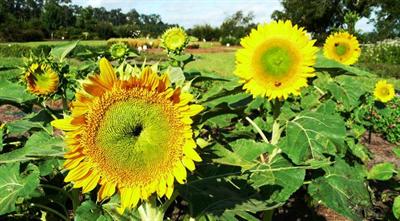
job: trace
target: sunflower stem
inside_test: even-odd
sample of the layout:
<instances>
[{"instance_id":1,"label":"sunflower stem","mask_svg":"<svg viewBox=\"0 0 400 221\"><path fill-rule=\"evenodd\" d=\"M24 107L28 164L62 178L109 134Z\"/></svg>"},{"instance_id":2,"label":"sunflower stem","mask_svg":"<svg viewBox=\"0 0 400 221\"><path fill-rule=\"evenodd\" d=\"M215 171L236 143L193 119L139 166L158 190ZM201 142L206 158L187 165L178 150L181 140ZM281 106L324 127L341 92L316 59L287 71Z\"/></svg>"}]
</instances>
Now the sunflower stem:
<instances>
[{"instance_id":1,"label":"sunflower stem","mask_svg":"<svg viewBox=\"0 0 400 221\"><path fill-rule=\"evenodd\" d=\"M31 203L30 205L31 207L35 207L46 210L49 212L50 212L58 216L63 220L67 221L71 220L66 216L65 216L56 210L53 209L44 205L36 203Z\"/></svg>"},{"instance_id":2,"label":"sunflower stem","mask_svg":"<svg viewBox=\"0 0 400 221\"><path fill-rule=\"evenodd\" d=\"M163 213L164 213L168 210L169 206L173 203L178 195L179 195L177 191L175 189L172 195L162 206Z\"/></svg>"},{"instance_id":3,"label":"sunflower stem","mask_svg":"<svg viewBox=\"0 0 400 221\"><path fill-rule=\"evenodd\" d=\"M63 111L64 115L67 114L68 110L68 106L67 95L67 90L65 87L64 90L62 92L62 97Z\"/></svg>"},{"instance_id":4,"label":"sunflower stem","mask_svg":"<svg viewBox=\"0 0 400 221\"><path fill-rule=\"evenodd\" d=\"M148 201L144 201L138 209L138 211L142 221L163 221L164 216L164 212L161 207L157 207L156 200L156 196L151 196Z\"/></svg>"},{"instance_id":5,"label":"sunflower stem","mask_svg":"<svg viewBox=\"0 0 400 221\"><path fill-rule=\"evenodd\" d=\"M48 107L47 106L45 102L45 101L44 99L42 103L41 101L41 105L46 112L55 120L59 119L53 114L52 110Z\"/></svg>"}]
</instances>

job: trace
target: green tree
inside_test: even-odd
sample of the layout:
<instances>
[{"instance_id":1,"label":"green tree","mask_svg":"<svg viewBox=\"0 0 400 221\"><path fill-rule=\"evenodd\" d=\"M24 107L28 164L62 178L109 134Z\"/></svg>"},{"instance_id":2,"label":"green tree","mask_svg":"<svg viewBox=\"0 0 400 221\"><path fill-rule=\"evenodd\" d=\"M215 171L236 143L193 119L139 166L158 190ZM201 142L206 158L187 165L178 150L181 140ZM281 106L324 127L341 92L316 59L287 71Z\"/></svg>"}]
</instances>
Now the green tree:
<instances>
[{"instance_id":1,"label":"green tree","mask_svg":"<svg viewBox=\"0 0 400 221\"><path fill-rule=\"evenodd\" d=\"M329 1L323 0L311 0L307 1L297 0L282 0L283 11L274 11L271 17L276 20L280 19L285 20L289 19L294 23L304 27L308 31L313 33L317 39L323 40L331 31L336 30L342 27L344 23L344 16L349 12L357 13L361 17L369 17L371 12L371 8L374 4L374 2L367 0L359 0L355 1L349 0L333 0Z\"/></svg>"}]
</instances>

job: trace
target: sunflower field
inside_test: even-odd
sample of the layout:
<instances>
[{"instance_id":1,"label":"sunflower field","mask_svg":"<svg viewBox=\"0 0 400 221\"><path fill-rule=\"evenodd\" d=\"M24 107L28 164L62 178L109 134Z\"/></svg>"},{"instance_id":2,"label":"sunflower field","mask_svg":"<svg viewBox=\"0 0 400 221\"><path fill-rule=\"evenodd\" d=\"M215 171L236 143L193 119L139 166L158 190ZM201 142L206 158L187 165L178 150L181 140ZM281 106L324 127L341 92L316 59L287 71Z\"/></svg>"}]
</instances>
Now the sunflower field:
<instances>
[{"instance_id":1,"label":"sunflower field","mask_svg":"<svg viewBox=\"0 0 400 221\"><path fill-rule=\"evenodd\" d=\"M306 30L290 21L279 20L259 25L240 41L240 45L235 52L235 70L226 76L187 67L198 58L188 51L190 38L182 28L174 27L165 31L158 43L162 48L165 59L153 60L143 57L144 46L138 51L127 44L128 40L120 41L115 38L107 49L96 51L87 49L71 55L79 46L79 42L69 42L44 50L29 53L22 64L0 65L0 220L76 220L81 221L142 220L146 221L179 220L191 221L236 220L323 220L321 214L331 213L340 220L400 220L400 112L399 81L395 79L384 79L357 66L357 62L364 52L356 37L345 31L333 32L319 48Z\"/></svg>"}]
</instances>

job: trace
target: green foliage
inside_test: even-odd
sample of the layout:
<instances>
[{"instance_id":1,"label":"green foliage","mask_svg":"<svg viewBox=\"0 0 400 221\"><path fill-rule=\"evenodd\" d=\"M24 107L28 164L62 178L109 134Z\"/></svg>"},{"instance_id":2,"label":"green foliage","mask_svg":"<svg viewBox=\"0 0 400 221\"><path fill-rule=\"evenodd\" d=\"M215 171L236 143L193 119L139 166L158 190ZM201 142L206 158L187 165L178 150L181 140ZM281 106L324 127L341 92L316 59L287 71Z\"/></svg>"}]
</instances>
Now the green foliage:
<instances>
[{"instance_id":1,"label":"green foliage","mask_svg":"<svg viewBox=\"0 0 400 221\"><path fill-rule=\"evenodd\" d=\"M373 166L368 173L368 179L380 180L382 181L389 180L391 177L392 179L393 174L395 171L395 166L391 163L381 163Z\"/></svg>"},{"instance_id":2,"label":"green foliage","mask_svg":"<svg viewBox=\"0 0 400 221\"><path fill-rule=\"evenodd\" d=\"M362 212L371 209L371 205L369 197L369 194L364 182L364 172L360 166L356 166L352 167L343 160L341 159L336 159L336 162L333 166L324 168L325 176L316 179L308 186L308 191L315 201L319 201L330 208L352 220L363 220Z\"/></svg>"},{"instance_id":3,"label":"green foliage","mask_svg":"<svg viewBox=\"0 0 400 221\"><path fill-rule=\"evenodd\" d=\"M396 219L400 219L400 196L397 196L394 200L394 201L392 209L394 215Z\"/></svg>"},{"instance_id":4,"label":"green foliage","mask_svg":"<svg viewBox=\"0 0 400 221\"><path fill-rule=\"evenodd\" d=\"M39 184L39 171L37 167L30 163L22 174L20 174L20 163L13 163L11 164L0 165L0 215L2 215L15 211L17 202L21 203L25 200L30 198L36 194L36 190Z\"/></svg>"}]
</instances>

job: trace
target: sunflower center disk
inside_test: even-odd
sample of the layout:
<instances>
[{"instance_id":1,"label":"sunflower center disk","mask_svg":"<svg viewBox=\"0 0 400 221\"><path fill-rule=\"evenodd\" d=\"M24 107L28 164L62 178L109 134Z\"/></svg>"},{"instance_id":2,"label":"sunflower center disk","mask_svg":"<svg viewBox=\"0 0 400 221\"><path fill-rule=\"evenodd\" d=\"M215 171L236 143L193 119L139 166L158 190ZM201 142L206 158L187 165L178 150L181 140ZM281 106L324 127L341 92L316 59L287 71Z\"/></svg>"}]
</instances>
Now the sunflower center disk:
<instances>
[{"instance_id":1,"label":"sunflower center disk","mask_svg":"<svg viewBox=\"0 0 400 221\"><path fill-rule=\"evenodd\" d=\"M383 96L388 96L390 93L388 89L389 88L384 88L386 87L382 88L381 89L380 91Z\"/></svg>"},{"instance_id":2,"label":"sunflower center disk","mask_svg":"<svg viewBox=\"0 0 400 221\"><path fill-rule=\"evenodd\" d=\"M182 146L182 137L180 125L175 114L171 113L171 107L166 107L165 104L157 103L153 103L144 99L136 98L132 98L124 101L118 101L110 105L107 109L97 125L97 134L93 139L94 146L90 153L92 159L108 177L112 177L114 181L118 180L122 180L129 185L144 185L155 179L159 176L167 173L172 167L171 163L180 158L182 154L182 149L177 148Z\"/></svg>"},{"instance_id":3,"label":"sunflower center disk","mask_svg":"<svg viewBox=\"0 0 400 221\"><path fill-rule=\"evenodd\" d=\"M341 44L335 44L335 48L336 52L337 55L341 56L345 55L347 51L347 47L345 45Z\"/></svg>"},{"instance_id":4,"label":"sunflower center disk","mask_svg":"<svg viewBox=\"0 0 400 221\"><path fill-rule=\"evenodd\" d=\"M272 47L270 48L269 48L261 55L260 60L265 73L268 75L276 77L281 77L285 76L289 72L293 65L293 59L290 53L287 49L280 47Z\"/></svg>"}]
</instances>

